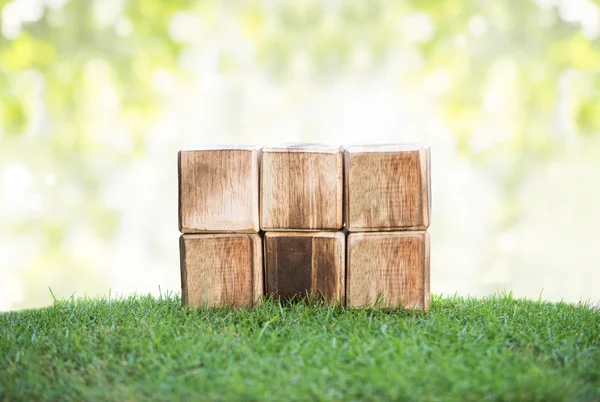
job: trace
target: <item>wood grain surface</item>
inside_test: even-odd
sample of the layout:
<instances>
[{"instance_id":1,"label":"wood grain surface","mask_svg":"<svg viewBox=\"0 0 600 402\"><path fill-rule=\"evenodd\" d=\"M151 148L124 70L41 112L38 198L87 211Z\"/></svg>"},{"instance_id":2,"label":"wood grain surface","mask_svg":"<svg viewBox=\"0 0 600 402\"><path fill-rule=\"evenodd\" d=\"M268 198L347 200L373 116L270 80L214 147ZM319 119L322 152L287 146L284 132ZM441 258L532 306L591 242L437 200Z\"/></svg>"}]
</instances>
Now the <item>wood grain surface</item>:
<instances>
[{"instance_id":1,"label":"wood grain surface","mask_svg":"<svg viewBox=\"0 0 600 402\"><path fill-rule=\"evenodd\" d=\"M429 233L421 231L415 232L357 233L349 233L347 244L347 284L346 293L348 306L376 307L399 307L409 310L427 311L429 307L430 295L430 256Z\"/></svg>"},{"instance_id":2,"label":"wood grain surface","mask_svg":"<svg viewBox=\"0 0 600 402\"><path fill-rule=\"evenodd\" d=\"M266 292L281 300L300 299L308 294L318 298L323 297L329 304L338 303L344 304L345 294L345 234L341 232L266 232L264 236Z\"/></svg>"},{"instance_id":3,"label":"wood grain surface","mask_svg":"<svg viewBox=\"0 0 600 402\"><path fill-rule=\"evenodd\" d=\"M179 228L182 233L223 232L256 233L259 229L258 189L259 185L259 157L260 147L214 147L194 150L180 151L178 155L179 201Z\"/></svg>"},{"instance_id":4,"label":"wood grain surface","mask_svg":"<svg viewBox=\"0 0 600 402\"><path fill-rule=\"evenodd\" d=\"M314 144L299 144L284 146L263 148L261 167L261 211L260 216L262 230L340 230L343 224L343 166L341 148Z\"/></svg>"},{"instance_id":5,"label":"wood grain surface","mask_svg":"<svg viewBox=\"0 0 600 402\"><path fill-rule=\"evenodd\" d=\"M180 238L180 261L183 305L192 308L200 307L241 306L251 306L261 299L264 293L262 254L262 240L260 234L183 234Z\"/></svg>"},{"instance_id":6,"label":"wood grain surface","mask_svg":"<svg viewBox=\"0 0 600 402\"><path fill-rule=\"evenodd\" d=\"M352 232L375 231L426 230L430 224L431 197L430 178L430 147L418 144L399 145L351 146L344 151L345 176L345 219L347 229Z\"/></svg>"}]
</instances>

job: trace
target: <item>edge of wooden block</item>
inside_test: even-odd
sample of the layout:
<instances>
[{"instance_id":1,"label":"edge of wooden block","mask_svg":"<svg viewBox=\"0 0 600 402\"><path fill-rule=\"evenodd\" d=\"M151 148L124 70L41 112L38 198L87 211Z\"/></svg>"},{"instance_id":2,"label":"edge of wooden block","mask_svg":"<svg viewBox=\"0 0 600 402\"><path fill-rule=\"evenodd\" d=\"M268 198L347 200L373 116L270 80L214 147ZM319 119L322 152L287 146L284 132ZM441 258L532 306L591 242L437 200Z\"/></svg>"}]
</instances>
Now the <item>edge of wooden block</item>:
<instances>
[{"instance_id":1,"label":"edge of wooden block","mask_svg":"<svg viewBox=\"0 0 600 402\"><path fill-rule=\"evenodd\" d=\"M351 273L349 268L351 260L350 259L350 243L352 239L350 238L351 232L345 232L345 259L344 272L345 276L344 281L345 279L344 302L344 306L353 307L348 305L349 296L350 292L350 277Z\"/></svg>"},{"instance_id":2,"label":"edge of wooden block","mask_svg":"<svg viewBox=\"0 0 600 402\"><path fill-rule=\"evenodd\" d=\"M423 227L427 228L430 226L431 216L431 166L430 147L426 145L421 149L419 151L419 158L421 174L421 192L424 206L423 217Z\"/></svg>"},{"instance_id":3,"label":"edge of wooden block","mask_svg":"<svg viewBox=\"0 0 600 402\"><path fill-rule=\"evenodd\" d=\"M350 197L350 177L349 173L350 161L349 162L350 156L346 148L343 153L343 221L344 227L348 230L350 230L350 219L350 205L349 201Z\"/></svg>"},{"instance_id":4,"label":"edge of wooden block","mask_svg":"<svg viewBox=\"0 0 600 402\"><path fill-rule=\"evenodd\" d=\"M263 165L264 161L263 158L264 150L264 146L260 152L259 159L259 168L258 175L259 173L258 186L258 196L259 200L258 219L259 228L262 230L267 230L263 225L263 216L265 216L264 203L262 199L262 195L264 178L264 170Z\"/></svg>"},{"instance_id":5,"label":"edge of wooden block","mask_svg":"<svg viewBox=\"0 0 600 402\"><path fill-rule=\"evenodd\" d=\"M430 296L430 237L429 232L424 232L423 259L424 268L423 277L423 312L427 313L429 309L430 301L431 297Z\"/></svg>"},{"instance_id":6,"label":"edge of wooden block","mask_svg":"<svg viewBox=\"0 0 600 402\"><path fill-rule=\"evenodd\" d=\"M340 150L337 154L336 163L336 171L337 169L336 179L337 183L336 188L336 225L338 229L342 229L344 225L344 187L345 183L344 178L344 156L342 148L340 146Z\"/></svg>"},{"instance_id":7,"label":"edge of wooden block","mask_svg":"<svg viewBox=\"0 0 600 402\"><path fill-rule=\"evenodd\" d=\"M262 162L263 164L262 155L263 153L262 146L260 151L258 151L257 164L258 168L257 173L258 177L257 184L257 198L256 221L257 233L260 233L262 229L261 227L262 213L263 204L261 195L263 176L263 171Z\"/></svg>"},{"instance_id":8,"label":"edge of wooden block","mask_svg":"<svg viewBox=\"0 0 600 402\"><path fill-rule=\"evenodd\" d=\"M188 307L188 299L187 276L186 251L185 246L186 248L184 236L182 233L179 240L180 258L180 269L181 291L181 302L183 307Z\"/></svg>"},{"instance_id":9,"label":"edge of wooden block","mask_svg":"<svg viewBox=\"0 0 600 402\"><path fill-rule=\"evenodd\" d=\"M252 150L253 155L252 172L252 177L255 184L253 187L252 202L253 217L252 218L252 228L256 234L260 231L260 191L261 169L261 159L262 155L261 148Z\"/></svg>"},{"instance_id":10,"label":"edge of wooden block","mask_svg":"<svg viewBox=\"0 0 600 402\"><path fill-rule=\"evenodd\" d=\"M261 249L262 260L263 278L263 295L267 296L268 294L268 269L267 265L268 261L267 254L267 232L263 233L263 239Z\"/></svg>"},{"instance_id":11,"label":"edge of wooden block","mask_svg":"<svg viewBox=\"0 0 600 402\"><path fill-rule=\"evenodd\" d=\"M336 233L333 239L339 240L336 242L338 247L342 247L342 251L343 252L339 253L341 260L341 270L340 275L338 279L340 283L341 288L338 297L340 305L345 306L346 304L346 285L347 287L346 278L347 273L346 256L346 251L347 247L346 242L346 234L341 231Z\"/></svg>"},{"instance_id":12,"label":"edge of wooden block","mask_svg":"<svg viewBox=\"0 0 600 402\"><path fill-rule=\"evenodd\" d=\"M247 234L248 237L251 243L252 253L251 257L252 277L253 282L252 287L252 298L251 305L254 306L259 305L262 301L265 289L264 276L263 245L263 241L262 236L258 233L254 234Z\"/></svg>"},{"instance_id":13,"label":"edge of wooden block","mask_svg":"<svg viewBox=\"0 0 600 402\"><path fill-rule=\"evenodd\" d=\"M177 154L177 164L178 186L178 227L180 232L183 233L184 231L183 225L182 208L182 188L181 165L181 161L182 151L180 150Z\"/></svg>"}]
</instances>

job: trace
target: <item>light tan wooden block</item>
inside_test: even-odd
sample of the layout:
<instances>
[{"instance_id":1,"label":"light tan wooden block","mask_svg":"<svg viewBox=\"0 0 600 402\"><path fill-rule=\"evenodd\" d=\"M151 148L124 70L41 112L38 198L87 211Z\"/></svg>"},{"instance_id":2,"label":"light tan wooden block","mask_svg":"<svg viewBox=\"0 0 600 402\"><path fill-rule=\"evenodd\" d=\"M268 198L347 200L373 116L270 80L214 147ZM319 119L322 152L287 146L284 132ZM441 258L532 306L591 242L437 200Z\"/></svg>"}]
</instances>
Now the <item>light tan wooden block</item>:
<instances>
[{"instance_id":1,"label":"light tan wooden block","mask_svg":"<svg viewBox=\"0 0 600 402\"><path fill-rule=\"evenodd\" d=\"M416 232L356 233L349 233L347 241L347 283L346 294L348 306L357 306L371 307L377 302L377 307L387 307L426 311L428 310L430 298L430 258L429 233L421 231Z\"/></svg>"},{"instance_id":2,"label":"light tan wooden block","mask_svg":"<svg viewBox=\"0 0 600 402\"><path fill-rule=\"evenodd\" d=\"M179 197L179 228L182 233L223 232L256 233L260 230L259 225L258 191L260 147L232 147L228 146L179 151L178 157Z\"/></svg>"},{"instance_id":3,"label":"light tan wooden block","mask_svg":"<svg viewBox=\"0 0 600 402\"><path fill-rule=\"evenodd\" d=\"M343 232L266 232L264 236L265 281L266 287L266 292L281 300L300 299L309 294L317 298L323 297L330 304L337 303L344 304L345 296L345 236Z\"/></svg>"},{"instance_id":4,"label":"light tan wooden block","mask_svg":"<svg viewBox=\"0 0 600 402\"><path fill-rule=\"evenodd\" d=\"M183 234L180 238L180 259L182 290L182 303L192 308L201 307L240 306L252 306L261 299L264 293L262 255L262 240L260 234Z\"/></svg>"},{"instance_id":5,"label":"light tan wooden block","mask_svg":"<svg viewBox=\"0 0 600 402\"><path fill-rule=\"evenodd\" d=\"M408 144L406 145L388 145L354 146L347 148L344 153L345 163L345 214L346 226L349 231L386 231L409 230L426 230L430 224L431 197L430 180L430 147L418 144Z\"/></svg>"},{"instance_id":6,"label":"light tan wooden block","mask_svg":"<svg viewBox=\"0 0 600 402\"><path fill-rule=\"evenodd\" d=\"M343 224L343 173L341 148L314 144L299 144L279 147L264 147L262 152L261 173L261 230L340 230Z\"/></svg>"}]
</instances>

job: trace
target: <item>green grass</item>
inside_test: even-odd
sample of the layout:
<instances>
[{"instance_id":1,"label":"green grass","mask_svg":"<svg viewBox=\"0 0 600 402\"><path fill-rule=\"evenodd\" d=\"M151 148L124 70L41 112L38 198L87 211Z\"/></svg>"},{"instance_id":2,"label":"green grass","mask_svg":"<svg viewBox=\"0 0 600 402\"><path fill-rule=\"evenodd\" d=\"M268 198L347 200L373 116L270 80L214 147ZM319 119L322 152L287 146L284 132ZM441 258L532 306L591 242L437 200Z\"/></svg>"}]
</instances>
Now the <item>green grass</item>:
<instances>
[{"instance_id":1,"label":"green grass","mask_svg":"<svg viewBox=\"0 0 600 402\"><path fill-rule=\"evenodd\" d=\"M600 401L600 310L584 304L576 305L517 300L505 295L477 300L473 299L434 297L429 315L334 308L315 303L284 306L270 302L254 310L185 311L177 297L160 298L136 297L123 300L94 300L59 302L49 308L0 314L0 400L245 400L458 400L590 400Z\"/></svg>"}]
</instances>

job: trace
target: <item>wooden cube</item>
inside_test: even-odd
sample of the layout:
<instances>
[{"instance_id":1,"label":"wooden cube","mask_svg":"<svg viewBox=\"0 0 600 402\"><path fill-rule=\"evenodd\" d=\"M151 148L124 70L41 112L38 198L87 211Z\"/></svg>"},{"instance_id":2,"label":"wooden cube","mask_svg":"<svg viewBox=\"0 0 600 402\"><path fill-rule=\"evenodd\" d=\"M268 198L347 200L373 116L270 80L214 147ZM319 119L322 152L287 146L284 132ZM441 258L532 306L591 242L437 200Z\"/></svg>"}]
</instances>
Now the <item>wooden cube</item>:
<instances>
[{"instance_id":1,"label":"wooden cube","mask_svg":"<svg viewBox=\"0 0 600 402\"><path fill-rule=\"evenodd\" d=\"M268 232L264 234L266 292L281 300L299 299L309 294L318 298L323 297L329 303L344 303L345 295L345 236L343 232Z\"/></svg>"},{"instance_id":2,"label":"wooden cube","mask_svg":"<svg viewBox=\"0 0 600 402\"><path fill-rule=\"evenodd\" d=\"M262 256L262 242L260 234L183 234L180 238L180 255L182 290L182 304L191 307L251 306L261 299L264 292Z\"/></svg>"},{"instance_id":3,"label":"wooden cube","mask_svg":"<svg viewBox=\"0 0 600 402\"><path fill-rule=\"evenodd\" d=\"M430 150L428 146L416 144L414 145L388 145L354 146L347 148L344 153L345 163L345 217L347 229L351 231L386 231L409 230L426 230L430 224L431 195L430 184Z\"/></svg>"},{"instance_id":4,"label":"wooden cube","mask_svg":"<svg viewBox=\"0 0 600 402\"><path fill-rule=\"evenodd\" d=\"M261 230L340 230L343 224L343 173L341 148L314 144L300 144L278 147L264 147L262 152L261 173Z\"/></svg>"},{"instance_id":5,"label":"wooden cube","mask_svg":"<svg viewBox=\"0 0 600 402\"><path fill-rule=\"evenodd\" d=\"M179 228L182 233L223 232L255 233L259 231L258 185L259 175L259 157L260 147L236 147L226 146L180 151L178 155L179 199Z\"/></svg>"},{"instance_id":6,"label":"wooden cube","mask_svg":"<svg viewBox=\"0 0 600 402\"><path fill-rule=\"evenodd\" d=\"M403 308L409 310L428 311L430 296L430 259L429 236L427 232L408 232L364 233L349 233L347 245L347 286L346 293L348 306L381 307Z\"/></svg>"}]
</instances>

